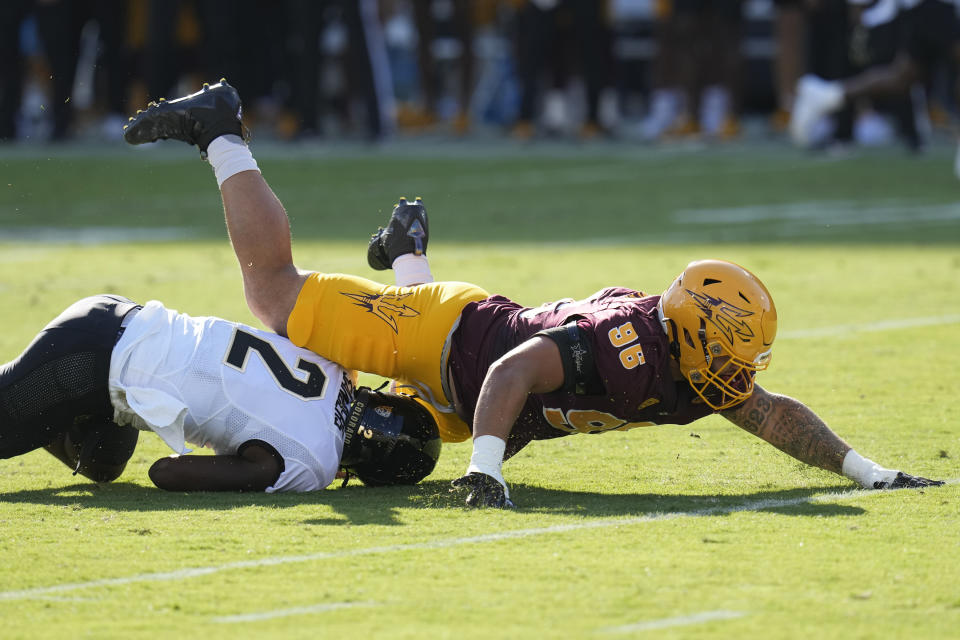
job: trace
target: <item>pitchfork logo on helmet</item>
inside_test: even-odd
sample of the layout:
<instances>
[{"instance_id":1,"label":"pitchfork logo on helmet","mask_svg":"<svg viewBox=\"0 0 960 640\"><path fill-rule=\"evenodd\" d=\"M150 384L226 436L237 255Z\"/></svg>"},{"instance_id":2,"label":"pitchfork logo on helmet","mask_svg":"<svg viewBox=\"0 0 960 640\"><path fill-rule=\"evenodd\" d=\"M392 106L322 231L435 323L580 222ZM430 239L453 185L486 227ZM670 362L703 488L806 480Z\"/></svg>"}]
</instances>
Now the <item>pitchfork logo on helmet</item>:
<instances>
[{"instance_id":1,"label":"pitchfork logo on helmet","mask_svg":"<svg viewBox=\"0 0 960 640\"><path fill-rule=\"evenodd\" d=\"M661 297L658 307L662 324L668 335L672 355L678 360L681 372L701 399L715 410L728 409L745 400L753 391L755 374L768 366L777 323L776 310L769 292L756 276L737 264L718 260L691 262Z\"/></svg>"},{"instance_id":2,"label":"pitchfork logo on helmet","mask_svg":"<svg viewBox=\"0 0 960 640\"><path fill-rule=\"evenodd\" d=\"M754 337L754 332L743 318L752 316L753 312L742 309L720 298L714 298L708 295L688 289L686 291L692 298L707 320L713 324L724 336L728 343L733 343L735 334L742 339L748 340Z\"/></svg>"}]
</instances>

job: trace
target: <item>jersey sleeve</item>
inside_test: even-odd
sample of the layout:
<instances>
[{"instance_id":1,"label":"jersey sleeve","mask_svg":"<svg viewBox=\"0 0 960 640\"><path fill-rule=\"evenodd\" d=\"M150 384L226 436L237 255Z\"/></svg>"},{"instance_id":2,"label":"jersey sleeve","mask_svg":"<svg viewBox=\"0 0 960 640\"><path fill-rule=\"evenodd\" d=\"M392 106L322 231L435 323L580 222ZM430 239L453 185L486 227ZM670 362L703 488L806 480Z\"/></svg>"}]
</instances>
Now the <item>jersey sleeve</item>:
<instances>
[{"instance_id":1,"label":"jersey sleeve","mask_svg":"<svg viewBox=\"0 0 960 640\"><path fill-rule=\"evenodd\" d=\"M306 444L275 432L271 434L265 434L263 439L276 449L283 459L284 469L272 486L267 488L266 492L303 492L324 489L334 480L339 467L341 445L334 443L332 439L324 439L325 444L321 443L309 448Z\"/></svg>"},{"instance_id":2,"label":"jersey sleeve","mask_svg":"<svg viewBox=\"0 0 960 640\"><path fill-rule=\"evenodd\" d=\"M285 492L302 492L319 490L324 488L332 482L335 476L335 472L318 474L308 466L297 460L285 459L285 468L274 484L266 489L266 493Z\"/></svg>"},{"instance_id":3,"label":"jersey sleeve","mask_svg":"<svg viewBox=\"0 0 960 640\"><path fill-rule=\"evenodd\" d=\"M604 386L599 377L595 363L592 346L576 322L572 322L565 325L541 331L534 335L545 337L553 341L559 349L564 375L564 380L560 391L569 392L578 395L596 395L604 393Z\"/></svg>"}]
</instances>

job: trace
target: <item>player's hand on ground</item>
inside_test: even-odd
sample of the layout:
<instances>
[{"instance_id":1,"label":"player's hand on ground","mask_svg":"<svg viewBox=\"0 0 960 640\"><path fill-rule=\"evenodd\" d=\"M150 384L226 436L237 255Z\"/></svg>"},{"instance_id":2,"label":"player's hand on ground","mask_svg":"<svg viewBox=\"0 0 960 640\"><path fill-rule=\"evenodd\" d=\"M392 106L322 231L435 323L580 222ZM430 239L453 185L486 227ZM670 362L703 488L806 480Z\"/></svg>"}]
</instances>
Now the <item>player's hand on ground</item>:
<instances>
[{"instance_id":1,"label":"player's hand on ground","mask_svg":"<svg viewBox=\"0 0 960 640\"><path fill-rule=\"evenodd\" d=\"M914 488L920 488L943 485L944 481L932 480L917 476L913 476L902 472L897 472L896 478L889 482L874 482L874 489L891 489Z\"/></svg>"},{"instance_id":2,"label":"player's hand on ground","mask_svg":"<svg viewBox=\"0 0 960 640\"><path fill-rule=\"evenodd\" d=\"M465 501L468 506L474 507L513 508L514 504L507 496L506 489L504 485L492 476L479 472L471 472L451 482L452 487L456 490L469 492Z\"/></svg>"}]
</instances>

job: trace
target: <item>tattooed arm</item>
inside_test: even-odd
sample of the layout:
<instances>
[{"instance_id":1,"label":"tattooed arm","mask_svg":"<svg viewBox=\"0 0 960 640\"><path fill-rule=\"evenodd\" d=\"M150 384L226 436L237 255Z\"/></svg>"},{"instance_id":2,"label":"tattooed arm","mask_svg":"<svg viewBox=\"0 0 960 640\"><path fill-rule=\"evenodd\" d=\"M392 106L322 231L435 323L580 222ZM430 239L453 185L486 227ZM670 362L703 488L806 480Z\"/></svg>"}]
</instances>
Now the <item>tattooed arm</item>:
<instances>
[{"instance_id":1,"label":"tattooed arm","mask_svg":"<svg viewBox=\"0 0 960 640\"><path fill-rule=\"evenodd\" d=\"M770 393L756 385L753 394L742 404L721 414L736 425L764 440L782 451L807 464L840 474L845 456L851 447L831 430L823 420L801 402L789 397Z\"/></svg>"},{"instance_id":2,"label":"tattooed arm","mask_svg":"<svg viewBox=\"0 0 960 640\"><path fill-rule=\"evenodd\" d=\"M942 481L931 480L892 469L887 469L860 455L848 444L831 430L823 420L804 404L790 397L770 393L756 385L753 394L742 404L721 414L736 425L757 436L800 461L850 478L865 488L878 489L919 488L942 485Z\"/></svg>"}]
</instances>

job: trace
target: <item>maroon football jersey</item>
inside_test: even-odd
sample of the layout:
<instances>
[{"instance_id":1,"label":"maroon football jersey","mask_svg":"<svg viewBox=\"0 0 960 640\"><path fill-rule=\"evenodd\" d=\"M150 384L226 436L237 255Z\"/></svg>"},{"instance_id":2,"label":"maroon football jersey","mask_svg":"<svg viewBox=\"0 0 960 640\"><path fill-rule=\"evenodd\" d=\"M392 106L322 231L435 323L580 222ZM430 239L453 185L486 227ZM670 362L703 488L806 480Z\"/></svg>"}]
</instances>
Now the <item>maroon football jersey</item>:
<instances>
[{"instance_id":1,"label":"maroon football jersey","mask_svg":"<svg viewBox=\"0 0 960 640\"><path fill-rule=\"evenodd\" d=\"M452 338L449 364L469 425L487 369L502 355L539 332L575 321L592 354L596 385L587 392L559 391L547 394L531 394L514 426L507 444L506 458L511 456L532 440L547 439L578 433L599 433L655 424L685 424L712 413L711 408L701 401L686 382L674 380L671 374L668 340L657 314L658 296L650 296L625 288L606 288L583 300L563 300L528 309L500 295L467 305L462 313L459 325Z\"/></svg>"}]
</instances>

